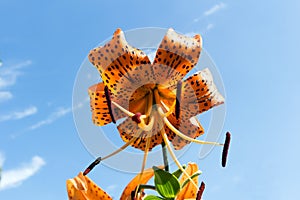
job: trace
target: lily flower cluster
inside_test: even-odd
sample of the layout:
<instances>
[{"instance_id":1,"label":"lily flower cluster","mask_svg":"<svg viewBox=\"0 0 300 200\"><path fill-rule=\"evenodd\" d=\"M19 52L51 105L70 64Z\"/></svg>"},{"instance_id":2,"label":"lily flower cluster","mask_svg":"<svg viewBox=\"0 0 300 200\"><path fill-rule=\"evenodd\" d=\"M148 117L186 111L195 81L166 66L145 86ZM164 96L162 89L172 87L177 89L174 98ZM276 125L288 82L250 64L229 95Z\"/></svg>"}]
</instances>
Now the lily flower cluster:
<instances>
[{"instance_id":1,"label":"lily flower cluster","mask_svg":"<svg viewBox=\"0 0 300 200\"><path fill-rule=\"evenodd\" d=\"M89 88L90 103L92 112L92 120L95 125L101 126L111 123L116 123L121 119L125 119L117 125L120 136L125 143L116 151L106 156L97 158L85 171L73 179L67 181L69 199L110 199L112 198L86 176L96 165L130 146L144 151L144 157L141 168L141 173L130 182L123 192L121 199L128 199L132 198L139 199L145 198L142 191L150 186L144 185L154 176L155 186L151 187L159 193L161 197L149 196L145 199L200 199L204 184L198 190L198 166L194 163L189 163L186 169L180 164L175 155L173 149L178 150L191 142L202 144L224 146L223 155L223 165L225 165L230 136L228 132L225 144L204 141L195 139L205 133L196 116L224 102L224 98L218 91L208 68L199 71L185 79L184 78L197 64L202 48L202 39L200 35L189 37L176 33L173 29L169 29L158 47L153 63L143 51L132 46L126 41L123 31L117 29L110 41L103 46L91 50L89 57L90 62L97 68L103 81ZM162 167L166 170L155 168L145 170L148 152L158 145L162 146L167 148L172 158L178 167L179 172L169 173L167 163ZM178 179L183 172L181 179Z\"/></svg>"}]
</instances>

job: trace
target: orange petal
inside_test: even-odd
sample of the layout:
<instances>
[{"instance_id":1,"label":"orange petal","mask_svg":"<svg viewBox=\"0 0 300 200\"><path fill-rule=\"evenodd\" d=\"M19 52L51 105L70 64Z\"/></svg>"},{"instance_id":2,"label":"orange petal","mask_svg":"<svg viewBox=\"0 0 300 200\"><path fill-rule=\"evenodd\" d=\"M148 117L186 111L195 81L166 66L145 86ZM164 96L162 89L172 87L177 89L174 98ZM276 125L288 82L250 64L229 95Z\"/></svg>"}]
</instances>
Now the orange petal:
<instances>
[{"instance_id":1,"label":"orange petal","mask_svg":"<svg viewBox=\"0 0 300 200\"><path fill-rule=\"evenodd\" d=\"M197 188L190 182L189 182L182 188L176 197L176 200L193 199L195 199L197 195L198 188ZM194 173L198 171L198 167L196 163L188 163L188 165L186 171L189 176L193 175ZM187 181L188 177L184 174L183 175L180 180L181 185L186 179ZM192 180L198 185L198 177L194 177Z\"/></svg>"},{"instance_id":2,"label":"orange petal","mask_svg":"<svg viewBox=\"0 0 300 200\"><path fill-rule=\"evenodd\" d=\"M163 84L171 89L170 86L176 86L177 82L181 80L197 63L202 49L202 40L200 35L195 35L195 38L186 36L176 33L173 29L169 29L163 39L157 51L153 66L155 73L160 79Z\"/></svg>"},{"instance_id":3,"label":"orange petal","mask_svg":"<svg viewBox=\"0 0 300 200\"><path fill-rule=\"evenodd\" d=\"M81 171L75 178L67 180L67 182L66 182L69 200L92 200L96 199L107 200L112 200L112 198L104 191L99 187L90 179L86 176L84 176Z\"/></svg>"},{"instance_id":4,"label":"orange petal","mask_svg":"<svg viewBox=\"0 0 300 200\"><path fill-rule=\"evenodd\" d=\"M99 83L90 87L88 91L89 92L90 100L90 104L92 112L92 117L93 123L99 126L103 126L113 121L112 120L109 110L106 98L104 91L104 85L103 83ZM111 105L112 109L112 113L114 117L115 120L117 120L126 116L126 115L113 105ZM112 100L116 101L111 95Z\"/></svg>"},{"instance_id":5,"label":"orange petal","mask_svg":"<svg viewBox=\"0 0 300 200\"><path fill-rule=\"evenodd\" d=\"M194 139L203 134L204 134L204 130L197 118L193 117L192 118L188 118L182 117L185 115L183 114L182 114L180 119L176 119L175 114L176 113L172 113L169 117L168 115L168 119L172 124L172 125L182 133L187 136ZM165 127L165 131L168 135L168 139L172 142L174 149L178 150L183 148L186 145L190 143L191 142L184 139L174 133L166 126Z\"/></svg>"},{"instance_id":6,"label":"orange petal","mask_svg":"<svg viewBox=\"0 0 300 200\"><path fill-rule=\"evenodd\" d=\"M107 85L114 95L117 93L117 89L127 85L121 84L121 79L123 78L130 82L134 81L133 80L133 76L128 73L131 71L140 66L149 63L150 65L149 57L140 50L129 45L126 40L123 32L121 29L117 29L114 34L111 40L106 44L102 47L96 48L90 51L89 58L90 62L97 67L99 71L103 81L105 85Z\"/></svg>"},{"instance_id":7,"label":"orange petal","mask_svg":"<svg viewBox=\"0 0 300 200\"><path fill-rule=\"evenodd\" d=\"M212 108L213 107L224 103L224 99L222 95L218 91L215 85L210 71L206 68L206 69L202 70L191 76L187 79L183 81L182 86L182 93L180 101L180 111L184 116L185 118L189 118L195 116Z\"/></svg>"},{"instance_id":8,"label":"orange petal","mask_svg":"<svg viewBox=\"0 0 300 200\"><path fill-rule=\"evenodd\" d=\"M154 170L151 168L144 170L143 174L142 175L140 179L140 173L133 178L126 187L123 192L121 196L120 200L126 200L131 198L131 192L134 191L139 184L147 184L148 181L152 178L154 174ZM165 168L163 166L159 166L160 170L161 169Z\"/></svg>"}]
</instances>

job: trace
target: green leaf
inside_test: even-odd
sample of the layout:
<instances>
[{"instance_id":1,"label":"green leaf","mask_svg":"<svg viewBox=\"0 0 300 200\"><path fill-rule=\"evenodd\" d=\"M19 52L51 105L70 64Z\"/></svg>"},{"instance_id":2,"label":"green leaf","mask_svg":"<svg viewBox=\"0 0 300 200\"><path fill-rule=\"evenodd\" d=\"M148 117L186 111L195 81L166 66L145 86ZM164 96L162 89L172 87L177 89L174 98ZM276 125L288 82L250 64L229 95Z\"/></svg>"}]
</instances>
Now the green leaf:
<instances>
[{"instance_id":1,"label":"green leaf","mask_svg":"<svg viewBox=\"0 0 300 200\"><path fill-rule=\"evenodd\" d=\"M182 173L181 169L180 169L176 170L176 171L172 173L177 179L180 177L183 172ZM186 167L186 165L182 165L183 169L187 168Z\"/></svg>"},{"instance_id":2,"label":"green leaf","mask_svg":"<svg viewBox=\"0 0 300 200\"><path fill-rule=\"evenodd\" d=\"M153 167L154 171L154 182L158 193L162 196L168 199L173 198L175 198L177 193L180 191L180 184L177 178L172 174L156 167L155 166Z\"/></svg>"},{"instance_id":3,"label":"green leaf","mask_svg":"<svg viewBox=\"0 0 300 200\"><path fill-rule=\"evenodd\" d=\"M189 177L192 179L202 174L202 171L199 170L197 171L192 175ZM184 186L190 182L190 179L186 179L183 183L181 187L183 188Z\"/></svg>"},{"instance_id":4,"label":"green leaf","mask_svg":"<svg viewBox=\"0 0 300 200\"><path fill-rule=\"evenodd\" d=\"M152 195L148 195L143 199L146 200L162 200L162 198L157 196Z\"/></svg>"}]
</instances>

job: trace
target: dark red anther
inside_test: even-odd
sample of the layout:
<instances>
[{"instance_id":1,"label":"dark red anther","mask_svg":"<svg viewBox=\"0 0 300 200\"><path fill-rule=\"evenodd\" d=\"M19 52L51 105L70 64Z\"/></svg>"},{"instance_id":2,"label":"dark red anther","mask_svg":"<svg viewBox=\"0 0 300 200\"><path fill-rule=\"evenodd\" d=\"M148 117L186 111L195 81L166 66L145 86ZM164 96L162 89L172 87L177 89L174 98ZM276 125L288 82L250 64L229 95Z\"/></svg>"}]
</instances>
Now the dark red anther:
<instances>
[{"instance_id":1,"label":"dark red anther","mask_svg":"<svg viewBox=\"0 0 300 200\"><path fill-rule=\"evenodd\" d=\"M138 112L139 113L136 113L133 117L132 115L132 120L139 124L140 122L141 124L141 119L140 118L142 114Z\"/></svg>"},{"instance_id":2,"label":"dark red anther","mask_svg":"<svg viewBox=\"0 0 300 200\"><path fill-rule=\"evenodd\" d=\"M83 173L84 176L88 174L91 170L90 168L87 168Z\"/></svg>"},{"instance_id":3,"label":"dark red anther","mask_svg":"<svg viewBox=\"0 0 300 200\"><path fill-rule=\"evenodd\" d=\"M93 168L101 162L101 157L98 157L95 161L88 166L83 173L84 176L88 174Z\"/></svg>"},{"instance_id":4,"label":"dark red anther","mask_svg":"<svg viewBox=\"0 0 300 200\"><path fill-rule=\"evenodd\" d=\"M226 136L225 143L224 143L222 155L222 166L225 167L226 165L227 159L229 148L231 138L231 134L228 132L227 131Z\"/></svg>"},{"instance_id":5,"label":"dark red anther","mask_svg":"<svg viewBox=\"0 0 300 200\"><path fill-rule=\"evenodd\" d=\"M177 84L176 94L176 98L175 111L176 119L179 119L180 113L180 107L181 95L182 87L182 83L180 80Z\"/></svg>"},{"instance_id":6,"label":"dark red anther","mask_svg":"<svg viewBox=\"0 0 300 200\"><path fill-rule=\"evenodd\" d=\"M112 109L112 105L110 104L112 104L110 94L110 92L107 86L105 86L104 89L105 94L106 98L109 111L109 113L111 117L113 123L116 123L115 119L113 115Z\"/></svg>"},{"instance_id":7,"label":"dark red anther","mask_svg":"<svg viewBox=\"0 0 300 200\"><path fill-rule=\"evenodd\" d=\"M196 200L201 200L205 187L205 183L203 182L202 181L197 194Z\"/></svg>"}]
</instances>

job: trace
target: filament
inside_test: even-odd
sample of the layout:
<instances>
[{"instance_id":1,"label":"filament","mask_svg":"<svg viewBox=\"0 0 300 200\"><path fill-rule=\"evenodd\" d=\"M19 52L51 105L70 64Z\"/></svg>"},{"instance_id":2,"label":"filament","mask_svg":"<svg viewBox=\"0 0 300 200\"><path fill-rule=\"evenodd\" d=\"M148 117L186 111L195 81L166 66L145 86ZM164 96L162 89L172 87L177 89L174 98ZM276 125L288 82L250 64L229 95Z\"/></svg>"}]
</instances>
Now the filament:
<instances>
[{"instance_id":1,"label":"filament","mask_svg":"<svg viewBox=\"0 0 300 200\"><path fill-rule=\"evenodd\" d=\"M162 131L163 132L161 132L165 143L170 154L172 158L178 167L188 178L194 186L198 189L198 186L197 185L191 178L187 173L180 163L176 157L176 156L173 151L170 145L169 141L165 132L163 128Z\"/></svg>"},{"instance_id":2,"label":"filament","mask_svg":"<svg viewBox=\"0 0 300 200\"><path fill-rule=\"evenodd\" d=\"M151 139L152 138L148 137L146 139L146 146L145 148L143 160L141 170L139 177L138 183L135 193L135 198L137 198L138 190L139 192L139 187L141 183L142 175L143 175L146 163L149 150L150 143Z\"/></svg>"},{"instance_id":3,"label":"filament","mask_svg":"<svg viewBox=\"0 0 300 200\"><path fill-rule=\"evenodd\" d=\"M163 119L165 123L170 129L171 130L177 135L182 138L186 140L200 144L205 144L214 145L223 146L223 144L215 142L210 142L201 140L197 140L189 137L185 135L182 133L171 124L163 112L161 108L158 108L158 111L163 118Z\"/></svg>"}]
</instances>

